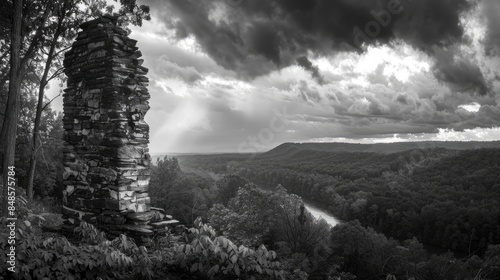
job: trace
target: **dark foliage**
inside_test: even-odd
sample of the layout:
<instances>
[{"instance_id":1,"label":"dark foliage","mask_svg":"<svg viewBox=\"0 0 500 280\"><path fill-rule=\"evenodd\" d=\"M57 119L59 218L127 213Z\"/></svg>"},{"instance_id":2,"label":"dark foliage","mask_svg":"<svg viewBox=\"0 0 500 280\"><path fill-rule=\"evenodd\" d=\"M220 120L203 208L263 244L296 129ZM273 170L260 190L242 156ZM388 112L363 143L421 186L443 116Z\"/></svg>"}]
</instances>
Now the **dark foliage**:
<instances>
[{"instance_id":1,"label":"dark foliage","mask_svg":"<svg viewBox=\"0 0 500 280\"><path fill-rule=\"evenodd\" d=\"M499 243L500 219L500 178L498 174L500 149L449 150L442 148L417 149L394 153L335 152L301 149L291 152L279 153L279 149L252 158L247 155L185 156L179 159L183 166L195 169L203 169L224 174L236 174L267 189L280 184L291 192L321 204L336 216L345 221L356 220L360 222L344 224L332 230L332 252L328 261L331 265L330 276L348 279L353 275L361 279L390 276L405 279L411 274L418 279L494 279L498 276L498 267L492 263L499 257L496 251ZM441 254L449 249L455 254Z\"/></svg>"},{"instance_id":2,"label":"dark foliage","mask_svg":"<svg viewBox=\"0 0 500 280\"><path fill-rule=\"evenodd\" d=\"M183 159L184 164L218 170L224 169L224 173L234 173L267 187L282 184L286 189L303 197L321 203L338 217L344 220L358 219L362 224L380 231L389 236L402 240L415 237L424 243L469 254L483 254L488 244L500 244L500 235L496 234L500 228L499 220L500 216L500 177L496 171L499 167L500 149L483 149L459 151L440 149L413 150L389 154L363 153L332 153L302 150L296 153L270 157L264 154L249 162L244 155L237 161L233 156L226 160L221 156L210 158L187 157Z\"/></svg>"}]
</instances>

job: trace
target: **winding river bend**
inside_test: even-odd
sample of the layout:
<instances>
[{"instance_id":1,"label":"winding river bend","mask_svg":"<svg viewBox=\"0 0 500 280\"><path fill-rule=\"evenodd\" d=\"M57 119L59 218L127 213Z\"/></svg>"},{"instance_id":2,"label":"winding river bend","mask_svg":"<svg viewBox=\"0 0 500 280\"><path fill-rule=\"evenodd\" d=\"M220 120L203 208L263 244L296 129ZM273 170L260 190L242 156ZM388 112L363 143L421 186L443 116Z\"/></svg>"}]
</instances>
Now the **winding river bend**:
<instances>
[{"instance_id":1,"label":"winding river bend","mask_svg":"<svg viewBox=\"0 0 500 280\"><path fill-rule=\"evenodd\" d=\"M330 214L314 205L309 202L304 201L304 207L316 218L322 218L332 227L342 222Z\"/></svg>"},{"instance_id":2,"label":"winding river bend","mask_svg":"<svg viewBox=\"0 0 500 280\"><path fill-rule=\"evenodd\" d=\"M322 218L332 227L343 222L322 209L313 202L303 199L304 207L316 218ZM439 247L428 244L423 244L424 249L431 254L440 255L445 254L449 252L452 252L456 258L463 258L467 257L467 254L462 252L457 251L453 251Z\"/></svg>"},{"instance_id":3,"label":"winding river bend","mask_svg":"<svg viewBox=\"0 0 500 280\"><path fill-rule=\"evenodd\" d=\"M304 202L304 206L316 219L321 218L322 218L332 227L333 227L338 224L342 222L341 221L326 211L323 210L321 206L318 205L314 202L307 199L302 198L303 204ZM269 186L265 185L259 185L259 187L263 190L270 191L274 191L274 187Z\"/></svg>"},{"instance_id":4,"label":"winding river bend","mask_svg":"<svg viewBox=\"0 0 500 280\"><path fill-rule=\"evenodd\" d=\"M313 217L318 218L322 218L332 227L336 226L337 224L341 224L343 221L335 217L328 212L322 209L326 208L318 204L311 200L302 198L303 203L305 208L311 213ZM463 258L467 256L464 252L453 251L431 245L427 244L423 244L424 249L431 254L439 255L451 252L455 255L456 258ZM273 188L269 187L264 187L260 186L261 189L269 191L273 191Z\"/></svg>"}]
</instances>

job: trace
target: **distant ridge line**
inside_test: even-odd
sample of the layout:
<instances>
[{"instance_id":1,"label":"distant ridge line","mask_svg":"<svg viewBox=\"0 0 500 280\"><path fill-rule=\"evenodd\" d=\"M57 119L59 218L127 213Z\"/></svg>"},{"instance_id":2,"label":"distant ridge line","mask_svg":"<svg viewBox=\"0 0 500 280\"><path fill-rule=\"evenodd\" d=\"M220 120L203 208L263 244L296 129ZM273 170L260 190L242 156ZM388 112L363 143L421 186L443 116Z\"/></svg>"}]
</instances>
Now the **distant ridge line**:
<instances>
[{"instance_id":1,"label":"distant ridge line","mask_svg":"<svg viewBox=\"0 0 500 280\"><path fill-rule=\"evenodd\" d=\"M290 142L284 143L265 153L266 155L273 154L280 154L292 152L297 152L307 150L311 151L330 152L359 152L382 153L395 153L409 150L418 149L441 148L453 150L465 150L485 148L500 148L500 141L416 141L414 142L377 143L369 144L333 142L323 142L319 143L313 142L306 142L296 143Z\"/></svg>"}]
</instances>

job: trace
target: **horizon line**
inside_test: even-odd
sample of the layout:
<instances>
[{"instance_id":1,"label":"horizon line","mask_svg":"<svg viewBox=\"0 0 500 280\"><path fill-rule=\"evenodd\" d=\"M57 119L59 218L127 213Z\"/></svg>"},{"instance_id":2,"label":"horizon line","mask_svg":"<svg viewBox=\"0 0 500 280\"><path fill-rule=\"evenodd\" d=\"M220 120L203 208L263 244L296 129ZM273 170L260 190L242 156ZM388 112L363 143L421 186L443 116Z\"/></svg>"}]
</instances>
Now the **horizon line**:
<instances>
[{"instance_id":1,"label":"horizon line","mask_svg":"<svg viewBox=\"0 0 500 280\"><path fill-rule=\"evenodd\" d=\"M268 152L275 148L284 144L341 144L364 145L389 144L413 143L434 142L441 142L458 143L463 142L468 143L479 142L477 143L496 142L500 142L500 140L413 140L409 141L403 141L385 142L363 143L348 142L334 141L327 141L323 142L319 141L290 141L279 144L274 147L267 150L259 151L252 153L241 153L236 151L232 151L196 152L150 152L150 156L171 155L204 155L227 154L259 154Z\"/></svg>"}]
</instances>

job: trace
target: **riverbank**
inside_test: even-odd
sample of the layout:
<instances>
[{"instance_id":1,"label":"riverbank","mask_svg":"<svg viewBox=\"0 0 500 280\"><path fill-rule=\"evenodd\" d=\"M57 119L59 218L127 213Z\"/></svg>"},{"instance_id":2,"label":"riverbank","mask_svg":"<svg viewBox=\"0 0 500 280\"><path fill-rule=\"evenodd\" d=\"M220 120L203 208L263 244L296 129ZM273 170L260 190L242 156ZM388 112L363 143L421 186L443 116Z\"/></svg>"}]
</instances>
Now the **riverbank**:
<instances>
[{"instance_id":1,"label":"riverbank","mask_svg":"<svg viewBox=\"0 0 500 280\"><path fill-rule=\"evenodd\" d=\"M321 218L323 219L332 227L336 226L336 225L341 223L341 221L332 216L319 208L308 202L304 201L304 207L317 219Z\"/></svg>"}]
</instances>

